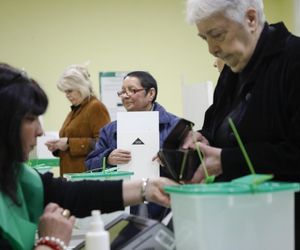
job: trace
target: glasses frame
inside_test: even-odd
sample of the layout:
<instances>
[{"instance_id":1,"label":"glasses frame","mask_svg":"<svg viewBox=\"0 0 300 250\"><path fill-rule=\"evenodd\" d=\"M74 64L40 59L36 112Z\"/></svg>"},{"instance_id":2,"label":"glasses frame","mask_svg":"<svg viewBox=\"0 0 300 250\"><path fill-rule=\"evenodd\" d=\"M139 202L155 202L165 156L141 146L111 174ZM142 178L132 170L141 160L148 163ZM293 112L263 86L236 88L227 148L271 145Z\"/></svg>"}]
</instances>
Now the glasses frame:
<instances>
[{"instance_id":1,"label":"glasses frame","mask_svg":"<svg viewBox=\"0 0 300 250\"><path fill-rule=\"evenodd\" d=\"M139 92L143 90L147 90L147 88L141 88L139 89L124 89L120 91L117 92L117 94L120 98L121 97L125 94L130 97L131 96L132 96Z\"/></svg>"}]
</instances>

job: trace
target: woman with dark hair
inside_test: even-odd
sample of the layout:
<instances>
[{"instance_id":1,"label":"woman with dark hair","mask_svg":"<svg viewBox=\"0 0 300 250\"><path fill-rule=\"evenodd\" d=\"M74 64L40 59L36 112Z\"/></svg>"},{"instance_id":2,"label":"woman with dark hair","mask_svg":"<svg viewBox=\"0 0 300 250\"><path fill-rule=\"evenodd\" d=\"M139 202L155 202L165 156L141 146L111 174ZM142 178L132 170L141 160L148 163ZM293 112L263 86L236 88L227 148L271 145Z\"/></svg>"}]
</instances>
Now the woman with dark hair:
<instances>
[{"instance_id":1,"label":"woman with dark hair","mask_svg":"<svg viewBox=\"0 0 300 250\"><path fill-rule=\"evenodd\" d=\"M147 200L168 206L169 198L163 191L163 185L174 183L164 177L146 182L142 180L130 181L92 181L68 182L60 178L54 178L50 172L42 175L24 164L28 159L29 153L36 144L36 138L43 133L38 116L45 112L48 104L48 100L46 94L33 79L27 77L25 73L6 64L0 64L0 190L0 249L32 249L34 245L35 234L37 228L40 239L36 242L36 249L65 249L70 240L73 225L76 218L70 214L80 217L89 216L92 209L99 209L104 213L122 209L128 205L135 205Z\"/></svg>"},{"instance_id":2,"label":"woman with dark hair","mask_svg":"<svg viewBox=\"0 0 300 250\"><path fill-rule=\"evenodd\" d=\"M156 81L150 73L143 71L133 71L126 75L123 80L122 89L116 93L121 99L123 105L128 112L133 111L159 111L160 147L169 133L179 120L177 116L166 111L163 106L156 102L158 90ZM117 122L113 121L100 130L99 137L94 150L89 154L85 162L87 169L91 170L95 169L99 170L99 166L105 156L106 162L108 167L113 167L119 164L123 164L128 163L131 159L130 153L129 151L117 148L116 133L117 135Z\"/></svg>"},{"instance_id":3,"label":"woman with dark hair","mask_svg":"<svg viewBox=\"0 0 300 250\"><path fill-rule=\"evenodd\" d=\"M158 91L157 83L153 76L149 73L144 71L134 71L129 73L124 77L121 90L117 93L121 100L123 105L128 112L135 111L159 111L159 131L160 139L159 137L160 148L170 132L178 122L179 118L173 114L167 112L163 106L156 102L156 99ZM85 163L88 170L99 169L99 165L103 162L104 156L106 159L106 166L110 167L114 167L118 164L127 164L131 159L131 155L130 151L119 148L117 148L117 122L113 121L101 129L99 135L99 139L96 144L95 148L88 156ZM150 218L160 220L164 215L165 210L155 204L148 204L148 215ZM134 207L130 212L135 214L139 212ZM162 176L166 176L162 168L160 172Z\"/></svg>"}]
</instances>

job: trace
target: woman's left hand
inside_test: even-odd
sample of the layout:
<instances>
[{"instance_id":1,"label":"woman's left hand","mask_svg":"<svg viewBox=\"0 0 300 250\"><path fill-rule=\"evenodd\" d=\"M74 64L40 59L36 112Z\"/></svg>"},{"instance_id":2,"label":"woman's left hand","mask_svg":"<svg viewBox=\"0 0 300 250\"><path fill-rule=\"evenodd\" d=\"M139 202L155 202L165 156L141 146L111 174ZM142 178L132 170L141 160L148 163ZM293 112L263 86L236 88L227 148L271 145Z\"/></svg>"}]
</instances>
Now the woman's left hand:
<instances>
[{"instance_id":1,"label":"woman's left hand","mask_svg":"<svg viewBox=\"0 0 300 250\"><path fill-rule=\"evenodd\" d=\"M44 212L40 218L39 224L38 227L39 237L45 237L45 236L58 238L63 241L66 245L69 243L71 237L73 226L75 222L75 217L70 215L69 214L66 218L63 214L64 209L54 203L49 203L45 208Z\"/></svg>"}]
</instances>

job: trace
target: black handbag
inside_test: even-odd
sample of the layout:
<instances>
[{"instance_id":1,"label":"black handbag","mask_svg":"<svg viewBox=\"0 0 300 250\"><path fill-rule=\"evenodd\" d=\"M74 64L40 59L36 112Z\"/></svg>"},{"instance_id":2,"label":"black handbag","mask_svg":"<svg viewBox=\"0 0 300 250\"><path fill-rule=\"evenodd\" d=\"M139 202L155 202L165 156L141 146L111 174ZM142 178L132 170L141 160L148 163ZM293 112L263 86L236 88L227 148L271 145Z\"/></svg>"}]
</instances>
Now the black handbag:
<instances>
[{"instance_id":1,"label":"black handbag","mask_svg":"<svg viewBox=\"0 0 300 250\"><path fill-rule=\"evenodd\" d=\"M196 150L187 150L180 148L185 138L192 129L194 125L193 123L185 119L180 119L164 141L162 149L159 151L158 155L167 172L172 176L174 180L179 181L183 181L190 180L193 176L200 164L200 159L198 155Z\"/></svg>"}]
</instances>

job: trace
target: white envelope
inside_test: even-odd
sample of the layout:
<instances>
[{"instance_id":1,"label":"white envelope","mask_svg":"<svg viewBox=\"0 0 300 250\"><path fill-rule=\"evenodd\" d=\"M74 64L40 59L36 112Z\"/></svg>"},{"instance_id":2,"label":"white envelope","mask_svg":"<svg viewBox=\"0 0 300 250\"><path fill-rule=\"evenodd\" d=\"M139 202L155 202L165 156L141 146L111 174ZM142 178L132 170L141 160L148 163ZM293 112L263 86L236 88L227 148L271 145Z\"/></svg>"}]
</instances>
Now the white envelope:
<instances>
[{"instance_id":1,"label":"white envelope","mask_svg":"<svg viewBox=\"0 0 300 250\"><path fill-rule=\"evenodd\" d=\"M122 164L118 165L119 170L135 172L131 179L152 178L159 177L159 165L157 161L152 161L152 158L156 155L159 150L159 115L158 111L141 111L137 112L117 112L117 148L128 150L131 152L132 160L127 164Z\"/></svg>"}]
</instances>

